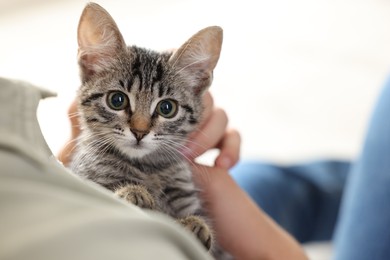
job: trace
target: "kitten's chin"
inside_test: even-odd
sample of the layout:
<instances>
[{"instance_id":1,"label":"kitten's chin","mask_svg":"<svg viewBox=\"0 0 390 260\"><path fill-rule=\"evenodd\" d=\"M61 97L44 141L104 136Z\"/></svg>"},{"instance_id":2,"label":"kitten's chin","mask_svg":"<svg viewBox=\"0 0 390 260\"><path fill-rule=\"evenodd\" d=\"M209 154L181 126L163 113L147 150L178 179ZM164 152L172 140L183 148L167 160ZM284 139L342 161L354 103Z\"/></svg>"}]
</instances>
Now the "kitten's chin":
<instances>
[{"instance_id":1,"label":"kitten's chin","mask_svg":"<svg viewBox=\"0 0 390 260\"><path fill-rule=\"evenodd\" d=\"M144 144L135 144L133 145L120 145L119 148L122 152L128 156L128 157L133 158L139 159L144 157L152 153L153 151L154 150Z\"/></svg>"}]
</instances>

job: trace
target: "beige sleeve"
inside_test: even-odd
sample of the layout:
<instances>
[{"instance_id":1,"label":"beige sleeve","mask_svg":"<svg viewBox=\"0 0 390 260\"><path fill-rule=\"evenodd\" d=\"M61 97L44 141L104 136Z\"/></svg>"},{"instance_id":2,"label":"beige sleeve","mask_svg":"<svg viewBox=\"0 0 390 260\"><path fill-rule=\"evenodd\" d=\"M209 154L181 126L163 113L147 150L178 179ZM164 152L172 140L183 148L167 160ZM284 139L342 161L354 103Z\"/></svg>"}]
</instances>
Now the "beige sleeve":
<instances>
[{"instance_id":1,"label":"beige sleeve","mask_svg":"<svg viewBox=\"0 0 390 260\"><path fill-rule=\"evenodd\" d=\"M28 158L25 154L33 153L33 150L22 153L18 150L14 150L11 146L5 147L0 146L0 259L38 259L42 260L83 259L106 259L128 259L211 259L199 243L188 233L178 226L169 218L159 215L143 211L134 206L126 204L112 197L111 193L95 185L86 183L65 170L61 165L54 161L40 161L35 158Z\"/></svg>"}]
</instances>

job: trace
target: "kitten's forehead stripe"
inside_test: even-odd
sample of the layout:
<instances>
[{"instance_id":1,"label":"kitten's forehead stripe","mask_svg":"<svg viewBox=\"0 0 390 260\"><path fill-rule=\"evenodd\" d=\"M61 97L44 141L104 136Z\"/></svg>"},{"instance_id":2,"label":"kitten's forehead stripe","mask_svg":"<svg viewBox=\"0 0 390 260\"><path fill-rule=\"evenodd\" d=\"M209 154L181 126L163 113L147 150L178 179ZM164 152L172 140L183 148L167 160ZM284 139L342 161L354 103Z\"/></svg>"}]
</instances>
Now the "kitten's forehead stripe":
<instances>
[{"instance_id":1,"label":"kitten's forehead stripe","mask_svg":"<svg viewBox=\"0 0 390 260\"><path fill-rule=\"evenodd\" d=\"M161 81L163 73L163 70L161 62L158 62L156 69L156 74L154 78L154 81Z\"/></svg>"},{"instance_id":2,"label":"kitten's forehead stripe","mask_svg":"<svg viewBox=\"0 0 390 260\"><path fill-rule=\"evenodd\" d=\"M170 95L172 91L172 88L168 86L166 91L166 95Z\"/></svg>"},{"instance_id":3,"label":"kitten's forehead stripe","mask_svg":"<svg viewBox=\"0 0 390 260\"><path fill-rule=\"evenodd\" d=\"M165 72L166 74L164 63L167 57L156 52L133 46L132 49L133 56L131 66L130 77L134 82L134 78L138 78L139 84L137 87L138 92L145 91L149 92L153 95L156 89L159 97L162 97L166 91L166 87L163 85L161 85ZM135 87L136 84L132 82L131 86Z\"/></svg>"},{"instance_id":4,"label":"kitten's forehead stripe","mask_svg":"<svg viewBox=\"0 0 390 260\"><path fill-rule=\"evenodd\" d=\"M163 96L164 92L164 85L163 84L159 84L158 95L159 99L160 98Z\"/></svg>"},{"instance_id":5,"label":"kitten's forehead stripe","mask_svg":"<svg viewBox=\"0 0 390 260\"><path fill-rule=\"evenodd\" d=\"M150 90L150 91L153 97L154 93L154 88L156 88L156 85L159 85L159 82L155 82L157 83L152 84Z\"/></svg>"},{"instance_id":6,"label":"kitten's forehead stripe","mask_svg":"<svg viewBox=\"0 0 390 260\"><path fill-rule=\"evenodd\" d=\"M139 83L139 91L141 91L142 90L143 82L141 70L141 63L139 55L136 55L136 56L133 63L131 67L132 69L132 74L133 78L136 78L137 76Z\"/></svg>"},{"instance_id":7,"label":"kitten's forehead stripe","mask_svg":"<svg viewBox=\"0 0 390 260\"><path fill-rule=\"evenodd\" d=\"M132 78L129 78L127 81L127 91L130 92L131 92L131 88L134 82Z\"/></svg>"},{"instance_id":8,"label":"kitten's forehead stripe","mask_svg":"<svg viewBox=\"0 0 390 260\"><path fill-rule=\"evenodd\" d=\"M131 68L133 73L140 70L141 62L138 54L136 54L136 56L132 64Z\"/></svg>"},{"instance_id":9,"label":"kitten's forehead stripe","mask_svg":"<svg viewBox=\"0 0 390 260\"><path fill-rule=\"evenodd\" d=\"M143 80L141 75L139 75L139 91L142 91L143 85Z\"/></svg>"}]
</instances>

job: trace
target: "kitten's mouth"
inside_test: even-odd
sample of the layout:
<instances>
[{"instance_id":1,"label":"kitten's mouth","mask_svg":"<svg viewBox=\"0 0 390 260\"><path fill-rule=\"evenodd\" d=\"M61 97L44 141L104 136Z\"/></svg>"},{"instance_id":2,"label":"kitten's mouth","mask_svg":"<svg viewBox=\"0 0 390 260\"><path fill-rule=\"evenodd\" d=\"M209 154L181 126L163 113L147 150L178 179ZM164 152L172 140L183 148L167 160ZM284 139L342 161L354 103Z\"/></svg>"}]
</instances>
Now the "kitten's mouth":
<instances>
[{"instance_id":1,"label":"kitten's mouth","mask_svg":"<svg viewBox=\"0 0 390 260\"><path fill-rule=\"evenodd\" d=\"M130 148L139 152L142 151L144 153L148 153L150 151L150 147L147 144L147 143L141 140L139 141L135 140L131 140L133 141L130 141L130 145L129 146Z\"/></svg>"},{"instance_id":2,"label":"kitten's mouth","mask_svg":"<svg viewBox=\"0 0 390 260\"><path fill-rule=\"evenodd\" d=\"M144 142L135 140L131 140L133 141L130 141L130 147L134 149L141 149L145 148L145 146Z\"/></svg>"},{"instance_id":3,"label":"kitten's mouth","mask_svg":"<svg viewBox=\"0 0 390 260\"><path fill-rule=\"evenodd\" d=\"M137 142L137 143L131 145L132 147L133 148L139 150L140 149L144 149L145 148L145 144L144 146L141 142Z\"/></svg>"},{"instance_id":4,"label":"kitten's mouth","mask_svg":"<svg viewBox=\"0 0 390 260\"><path fill-rule=\"evenodd\" d=\"M145 156L146 155L150 154L152 150L148 146L145 142L130 141L131 142L127 142L120 144L121 148L120 149L126 154L133 158L140 158Z\"/></svg>"}]
</instances>

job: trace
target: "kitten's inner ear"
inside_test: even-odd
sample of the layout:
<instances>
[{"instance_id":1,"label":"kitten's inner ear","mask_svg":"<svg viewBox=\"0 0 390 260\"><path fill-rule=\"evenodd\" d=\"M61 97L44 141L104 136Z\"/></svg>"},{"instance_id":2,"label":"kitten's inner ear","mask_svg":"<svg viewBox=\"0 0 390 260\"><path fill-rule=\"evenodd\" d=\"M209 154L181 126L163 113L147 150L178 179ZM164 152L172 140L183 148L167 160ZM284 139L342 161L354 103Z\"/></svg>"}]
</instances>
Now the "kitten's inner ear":
<instances>
[{"instance_id":1,"label":"kitten's inner ear","mask_svg":"<svg viewBox=\"0 0 390 260\"><path fill-rule=\"evenodd\" d=\"M193 89L197 95L198 94L202 93L211 85L213 76L213 71L218 61L220 54L222 45L223 33L222 28L215 26L208 27L200 31L193 36L174 53L170 59L170 62L174 69L179 73L183 73L184 77L189 78Z\"/></svg>"},{"instance_id":2,"label":"kitten's inner ear","mask_svg":"<svg viewBox=\"0 0 390 260\"><path fill-rule=\"evenodd\" d=\"M85 8L80 19L78 29L78 43L79 47L78 52L78 57L81 73L81 77L83 82L87 81L90 77L110 66L118 54L126 49L126 46L122 36L114 20L107 11L97 4L93 3L89 3Z\"/></svg>"}]
</instances>

